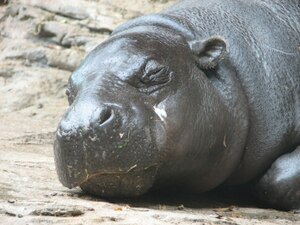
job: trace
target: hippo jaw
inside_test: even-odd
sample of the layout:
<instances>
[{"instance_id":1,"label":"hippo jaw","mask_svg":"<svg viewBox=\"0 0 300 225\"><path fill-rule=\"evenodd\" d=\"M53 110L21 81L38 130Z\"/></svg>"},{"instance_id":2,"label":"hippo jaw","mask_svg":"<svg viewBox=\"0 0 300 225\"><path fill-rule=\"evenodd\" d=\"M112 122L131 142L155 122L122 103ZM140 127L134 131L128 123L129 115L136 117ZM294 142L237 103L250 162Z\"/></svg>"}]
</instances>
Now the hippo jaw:
<instances>
[{"instance_id":1,"label":"hippo jaw","mask_svg":"<svg viewBox=\"0 0 300 225\"><path fill-rule=\"evenodd\" d=\"M87 179L80 184L81 189L85 191L94 195L98 195L109 197L123 197L138 196L143 194L151 188L153 184L157 169L157 164L150 167L138 170L134 170L138 165L134 165L128 170L124 172L116 171L118 172L100 173L91 175L87 177Z\"/></svg>"},{"instance_id":2,"label":"hippo jaw","mask_svg":"<svg viewBox=\"0 0 300 225\"><path fill-rule=\"evenodd\" d=\"M138 196L148 191L152 186L160 163L158 157L151 160L153 162L144 163L142 157L140 161L135 159L131 162L126 162L126 160L118 160L118 154L122 157L122 153L117 153L121 151L130 151L125 145L123 146L119 145L116 150L110 149L111 153L102 150L102 148L93 148L92 146L80 147L86 145L83 140L83 144L73 145L66 147L61 138L56 138L55 145L55 159L57 171L60 180L63 185L69 188L73 188L79 186L86 192L95 195L103 197L119 197ZM107 161L107 158L115 158L115 160ZM108 166L109 162L115 165L112 166ZM101 152L101 155L94 152L96 151ZM157 153L157 152L152 149L150 150Z\"/></svg>"}]
</instances>

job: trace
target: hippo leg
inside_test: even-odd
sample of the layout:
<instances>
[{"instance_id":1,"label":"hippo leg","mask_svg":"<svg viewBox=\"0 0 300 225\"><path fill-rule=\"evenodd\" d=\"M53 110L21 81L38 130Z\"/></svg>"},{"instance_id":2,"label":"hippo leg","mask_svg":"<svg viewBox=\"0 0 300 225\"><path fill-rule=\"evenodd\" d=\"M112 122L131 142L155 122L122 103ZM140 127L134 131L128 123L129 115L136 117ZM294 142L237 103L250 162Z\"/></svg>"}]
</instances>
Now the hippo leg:
<instances>
[{"instance_id":1,"label":"hippo leg","mask_svg":"<svg viewBox=\"0 0 300 225\"><path fill-rule=\"evenodd\" d=\"M287 210L300 210L300 146L298 146L295 151L285 154L280 157L273 163L271 167L262 177L258 182L256 186L258 198L269 205L276 208Z\"/></svg>"}]
</instances>

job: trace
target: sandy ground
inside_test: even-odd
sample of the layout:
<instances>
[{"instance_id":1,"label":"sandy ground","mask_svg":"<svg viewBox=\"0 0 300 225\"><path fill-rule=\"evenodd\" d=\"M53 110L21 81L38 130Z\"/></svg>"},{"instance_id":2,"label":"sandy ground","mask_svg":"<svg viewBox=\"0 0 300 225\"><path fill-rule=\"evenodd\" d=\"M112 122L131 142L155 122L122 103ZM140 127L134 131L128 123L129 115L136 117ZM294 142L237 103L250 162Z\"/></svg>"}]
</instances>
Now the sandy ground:
<instances>
[{"instance_id":1,"label":"sandy ground","mask_svg":"<svg viewBox=\"0 0 300 225\"><path fill-rule=\"evenodd\" d=\"M64 93L68 77L88 52L108 37L110 32L118 25L129 19L151 12L156 12L175 1L143 0L74 0L70 1L58 0L17 0L0 6L0 225L51 224L140 224L144 225L149 224L300 224L300 215L294 212L282 212L274 210L258 208L251 202L235 202L225 198L219 198L213 195L195 196L185 196L173 194L157 195L153 194L134 200L104 200L85 195L78 189L70 190L62 186L58 181L55 171L53 156L53 136L60 118L68 106Z\"/></svg>"}]
</instances>

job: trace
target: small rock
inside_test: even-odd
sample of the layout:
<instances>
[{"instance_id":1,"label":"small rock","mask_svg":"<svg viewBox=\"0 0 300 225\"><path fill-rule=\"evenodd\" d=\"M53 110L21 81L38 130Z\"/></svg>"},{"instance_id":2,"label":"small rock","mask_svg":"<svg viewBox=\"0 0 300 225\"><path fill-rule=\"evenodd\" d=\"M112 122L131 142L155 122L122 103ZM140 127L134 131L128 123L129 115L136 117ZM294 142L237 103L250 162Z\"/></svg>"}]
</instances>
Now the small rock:
<instances>
[{"instance_id":1,"label":"small rock","mask_svg":"<svg viewBox=\"0 0 300 225\"><path fill-rule=\"evenodd\" d=\"M183 204L180 205L176 208L179 210L184 210L185 208Z\"/></svg>"},{"instance_id":2,"label":"small rock","mask_svg":"<svg viewBox=\"0 0 300 225\"><path fill-rule=\"evenodd\" d=\"M115 217L110 217L110 220L114 222L118 221L117 220L117 218Z\"/></svg>"},{"instance_id":3,"label":"small rock","mask_svg":"<svg viewBox=\"0 0 300 225\"><path fill-rule=\"evenodd\" d=\"M23 216L23 215L15 213L16 212L6 211L5 210L5 214L9 216L14 217L22 218Z\"/></svg>"},{"instance_id":4,"label":"small rock","mask_svg":"<svg viewBox=\"0 0 300 225\"><path fill-rule=\"evenodd\" d=\"M159 205L159 210L166 210L166 205Z\"/></svg>"},{"instance_id":5,"label":"small rock","mask_svg":"<svg viewBox=\"0 0 300 225\"><path fill-rule=\"evenodd\" d=\"M11 204L15 203L15 200L11 199L7 201L9 202L7 203L11 203Z\"/></svg>"},{"instance_id":6,"label":"small rock","mask_svg":"<svg viewBox=\"0 0 300 225\"><path fill-rule=\"evenodd\" d=\"M62 207L57 207L40 209L34 210L34 211L30 213L30 215L41 216L45 216L64 217L74 217L83 215L87 209L83 209L75 207L61 206Z\"/></svg>"},{"instance_id":7,"label":"small rock","mask_svg":"<svg viewBox=\"0 0 300 225\"><path fill-rule=\"evenodd\" d=\"M234 211L235 207L236 206L231 206L224 208L219 208L212 211L223 212L230 212Z\"/></svg>"},{"instance_id":8,"label":"small rock","mask_svg":"<svg viewBox=\"0 0 300 225\"><path fill-rule=\"evenodd\" d=\"M6 215L14 217L17 216L16 213L7 211L5 213Z\"/></svg>"},{"instance_id":9,"label":"small rock","mask_svg":"<svg viewBox=\"0 0 300 225\"><path fill-rule=\"evenodd\" d=\"M121 207L117 207L113 210L118 211L123 211L123 208Z\"/></svg>"},{"instance_id":10,"label":"small rock","mask_svg":"<svg viewBox=\"0 0 300 225\"><path fill-rule=\"evenodd\" d=\"M224 217L221 215L217 214L216 218L218 219L222 219Z\"/></svg>"}]
</instances>

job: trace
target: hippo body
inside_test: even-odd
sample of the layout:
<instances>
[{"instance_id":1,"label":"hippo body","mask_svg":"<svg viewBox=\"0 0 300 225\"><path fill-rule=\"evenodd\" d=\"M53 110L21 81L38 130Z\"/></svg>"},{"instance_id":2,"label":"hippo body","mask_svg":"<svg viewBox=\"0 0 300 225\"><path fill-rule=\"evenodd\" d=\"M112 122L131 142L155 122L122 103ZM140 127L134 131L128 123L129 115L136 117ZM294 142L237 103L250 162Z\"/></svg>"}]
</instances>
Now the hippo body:
<instances>
[{"instance_id":1,"label":"hippo body","mask_svg":"<svg viewBox=\"0 0 300 225\"><path fill-rule=\"evenodd\" d=\"M106 197L138 196L152 188L178 188L186 191L199 192L207 191L221 185L235 185L249 183L257 188L257 195L263 201L274 207L285 209L300 209L300 109L300 7L297 0L209 0L185 0L159 13L137 18L126 23L115 30L110 38L92 51L70 78L67 93L71 105L58 127L55 144L55 157L58 174L61 182L68 187L80 186L85 192Z\"/></svg>"}]
</instances>

